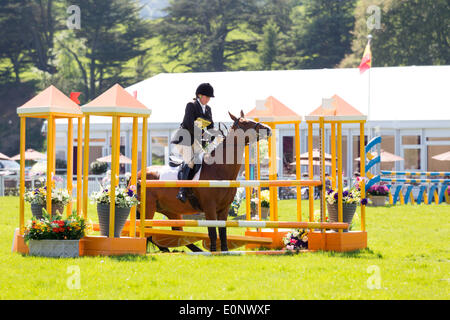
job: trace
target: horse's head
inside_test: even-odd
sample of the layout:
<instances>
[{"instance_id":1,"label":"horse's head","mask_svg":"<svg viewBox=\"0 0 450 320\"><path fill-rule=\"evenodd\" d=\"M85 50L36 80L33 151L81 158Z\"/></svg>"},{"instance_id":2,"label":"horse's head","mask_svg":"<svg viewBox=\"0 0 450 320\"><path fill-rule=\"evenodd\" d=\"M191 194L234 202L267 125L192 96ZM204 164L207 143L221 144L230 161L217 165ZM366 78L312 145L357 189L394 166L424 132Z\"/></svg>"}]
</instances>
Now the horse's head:
<instances>
[{"instance_id":1,"label":"horse's head","mask_svg":"<svg viewBox=\"0 0 450 320\"><path fill-rule=\"evenodd\" d=\"M245 144L255 141L257 141L262 138L266 138L270 137L272 133L270 127L262 123L249 119L245 118L243 111L241 110L239 118L235 116L229 112L230 117L234 122L231 129L235 130L242 130L245 135Z\"/></svg>"}]
</instances>

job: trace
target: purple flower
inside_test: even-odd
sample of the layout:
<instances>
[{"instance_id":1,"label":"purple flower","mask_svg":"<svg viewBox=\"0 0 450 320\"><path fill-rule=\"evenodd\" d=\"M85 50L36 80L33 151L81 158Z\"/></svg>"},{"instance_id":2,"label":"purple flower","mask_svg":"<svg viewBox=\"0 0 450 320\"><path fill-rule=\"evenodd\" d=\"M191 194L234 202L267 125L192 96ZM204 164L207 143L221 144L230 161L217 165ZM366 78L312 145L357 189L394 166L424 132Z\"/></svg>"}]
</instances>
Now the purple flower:
<instances>
[{"instance_id":1,"label":"purple flower","mask_svg":"<svg viewBox=\"0 0 450 320\"><path fill-rule=\"evenodd\" d=\"M338 193L335 193L334 195L334 199L337 200L338 200Z\"/></svg>"},{"instance_id":2,"label":"purple flower","mask_svg":"<svg viewBox=\"0 0 450 320\"><path fill-rule=\"evenodd\" d=\"M361 201L361 205L366 205L368 202L369 201L365 198L364 197Z\"/></svg>"},{"instance_id":3,"label":"purple flower","mask_svg":"<svg viewBox=\"0 0 450 320\"><path fill-rule=\"evenodd\" d=\"M347 197L349 193L348 192L346 189L344 192L343 190L343 197Z\"/></svg>"},{"instance_id":4,"label":"purple flower","mask_svg":"<svg viewBox=\"0 0 450 320\"><path fill-rule=\"evenodd\" d=\"M131 189L128 189L127 192L128 196L131 197L132 197L134 193L133 192Z\"/></svg>"}]
</instances>

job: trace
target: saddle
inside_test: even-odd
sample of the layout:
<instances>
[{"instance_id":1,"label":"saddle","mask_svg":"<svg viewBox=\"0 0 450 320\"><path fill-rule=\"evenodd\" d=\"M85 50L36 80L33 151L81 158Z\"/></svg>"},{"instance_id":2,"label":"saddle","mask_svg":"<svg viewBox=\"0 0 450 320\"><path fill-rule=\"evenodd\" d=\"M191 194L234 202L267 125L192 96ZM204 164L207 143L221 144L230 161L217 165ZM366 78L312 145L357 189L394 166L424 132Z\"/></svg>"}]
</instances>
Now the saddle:
<instances>
[{"instance_id":1,"label":"saddle","mask_svg":"<svg viewBox=\"0 0 450 320\"><path fill-rule=\"evenodd\" d=\"M169 158L169 166L173 168L174 168L178 167L178 172L177 176L180 181L181 179L181 170L185 164L185 162L180 158L179 158L172 155ZM197 174L201 167L201 164L194 164L194 166L191 170L189 174L189 180L192 180L195 175L196 174Z\"/></svg>"},{"instance_id":2,"label":"saddle","mask_svg":"<svg viewBox=\"0 0 450 320\"><path fill-rule=\"evenodd\" d=\"M178 168L178 172L177 174L178 180L182 180L182 168L187 164L181 159L172 155L170 156L169 157L169 166L173 168L179 167ZM199 203L198 199L195 196L193 192L192 188L186 188L186 196L193 208L201 211L202 210ZM194 164L194 167L190 170L188 178L190 180L192 180L196 174L197 174L201 167L201 164Z\"/></svg>"}]
</instances>

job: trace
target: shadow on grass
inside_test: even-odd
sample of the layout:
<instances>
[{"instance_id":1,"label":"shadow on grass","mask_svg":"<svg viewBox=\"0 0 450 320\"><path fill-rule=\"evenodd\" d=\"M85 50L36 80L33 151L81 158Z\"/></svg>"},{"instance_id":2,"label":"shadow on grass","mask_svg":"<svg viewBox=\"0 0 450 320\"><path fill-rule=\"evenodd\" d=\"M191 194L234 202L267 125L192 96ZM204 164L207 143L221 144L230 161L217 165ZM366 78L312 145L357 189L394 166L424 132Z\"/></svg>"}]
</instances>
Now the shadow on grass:
<instances>
[{"instance_id":1,"label":"shadow on grass","mask_svg":"<svg viewBox=\"0 0 450 320\"><path fill-rule=\"evenodd\" d=\"M335 257L352 258L356 258L361 259L359 258L370 259L383 259L383 255L379 252L375 252L369 248L364 248L366 249L363 249L347 252L322 251L317 251L319 252L330 257Z\"/></svg>"},{"instance_id":2,"label":"shadow on grass","mask_svg":"<svg viewBox=\"0 0 450 320\"><path fill-rule=\"evenodd\" d=\"M109 256L110 259L115 261L122 262L150 262L158 260L155 257L151 256L143 255L139 255L127 254L125 255Z\"/></svg>"}]
</instances>

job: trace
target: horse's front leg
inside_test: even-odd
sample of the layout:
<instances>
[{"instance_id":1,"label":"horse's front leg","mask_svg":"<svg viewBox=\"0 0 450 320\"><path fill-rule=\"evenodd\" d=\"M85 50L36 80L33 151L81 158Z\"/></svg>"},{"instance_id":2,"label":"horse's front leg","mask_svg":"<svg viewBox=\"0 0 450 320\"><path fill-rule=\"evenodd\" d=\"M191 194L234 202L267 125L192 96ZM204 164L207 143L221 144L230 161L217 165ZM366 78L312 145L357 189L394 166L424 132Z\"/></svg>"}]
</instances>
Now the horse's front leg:
<instances>
[{"instance_id":1,"label":"horse's front leg","mask_svg":"<svg viewBox=\"0 0 450 320\"><path fill-rule=\"evenodd\" d=\"M216 247L217 237L216 227L208 227L208 233L210 241L210 251L213 252L217 251Z\"/></svg>"},{"instance_id":2,"label":"horse's front leg","mask_svg":"<svg viewBox=\"0 0 450 320\"><path fill-rule=\"evenodd\" d=\"M203 206L205 214L205 219L208 220L217 220L216 206L215 203L211 202L204 205ZM208 234L210 241L210 251L213 252L217 250L216 248L217 236L216 227L208 227Z\"/></svg>"},{"instance_id":3,"label":"horse's front leg","mask_svg":"<svg viewBox=\"0 0 450 320\"><path fill-rule=\"evenodd\" d=\"M219 227L219 234L221 246L221 252L225 252L228 251L227 240L227 228L225 227Z\"/></svg>"},{"instance_id":4,"label":"horse's front leg","mask_svg":"<svg viewBox=\"0 0 450 320\"><path fill-rule=\"evenodd\" d=\"M225 227L219 227L218 230L219 230L219 234L221 249L222 252L228 251L227 236L227 228ZM221 220L225 221L227 220L228 212L228 207L224 210L222 210L218 212L218 219Z\"/></svg>"}]
</instances>

